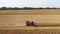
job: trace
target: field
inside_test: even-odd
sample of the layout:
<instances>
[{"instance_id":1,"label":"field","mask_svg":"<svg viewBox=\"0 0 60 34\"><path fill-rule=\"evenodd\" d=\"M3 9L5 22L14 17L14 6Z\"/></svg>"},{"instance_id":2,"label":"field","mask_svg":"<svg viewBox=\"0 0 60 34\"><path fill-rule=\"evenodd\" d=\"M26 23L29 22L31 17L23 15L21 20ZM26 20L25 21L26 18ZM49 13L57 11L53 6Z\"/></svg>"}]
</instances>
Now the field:
<instances>
[{"instance_id":1,"label":"field","mask_svg":"<svg viewBox=\"0 0 60 34\"><path fill-rule=\"evenodd\" d=\"M37 9L35 10L0 10L0 34L59 34L60 32L60 9L39 9L41 10ZM34 22L36 25L36 27L27 27L25 23L27 22L25 21L34 21ZM47 28L47 26L48 26L48 27ZM53 26L53 27L52 28L52 26Z\"/></svg>"},{"instance_id":2,"label":"field","mask_svg":"<svg viewBox=\"0 0 60 34\"><path fill-rule=\"evenodd\" d=\"M19 28L0 28L0 34L60 34L60 27L21 27Z\"/></svg>"}]
</instances>

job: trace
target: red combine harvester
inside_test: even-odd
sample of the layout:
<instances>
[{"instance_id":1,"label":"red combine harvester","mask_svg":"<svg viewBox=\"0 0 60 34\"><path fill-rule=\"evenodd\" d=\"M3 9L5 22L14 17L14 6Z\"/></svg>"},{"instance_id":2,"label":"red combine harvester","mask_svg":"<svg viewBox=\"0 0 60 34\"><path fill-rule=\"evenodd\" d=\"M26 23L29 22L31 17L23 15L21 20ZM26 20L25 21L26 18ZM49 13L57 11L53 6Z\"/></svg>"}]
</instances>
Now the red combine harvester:
<instances>
[{"instance_id":1,"label":"red combine harvester","mask_svg":"<svg viewBox=\"0 0 60 34\"><path fill-rule=\"evenodd\" d=\"M26 26L35 26L34 22L32 21L33 22L27 21L26 22Z\"/></svg>"}]
</instances>

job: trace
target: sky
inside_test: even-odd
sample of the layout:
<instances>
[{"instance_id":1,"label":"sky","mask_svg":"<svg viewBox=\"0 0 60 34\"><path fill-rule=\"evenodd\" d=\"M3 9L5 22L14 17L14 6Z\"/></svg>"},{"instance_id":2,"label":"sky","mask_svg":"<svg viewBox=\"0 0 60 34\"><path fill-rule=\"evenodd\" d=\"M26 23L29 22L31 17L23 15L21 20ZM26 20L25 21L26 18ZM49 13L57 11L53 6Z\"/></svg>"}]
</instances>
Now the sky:
<instances>
[{"instance_id":1,"label":"sky","mask_svg":"<svg viewBox=\"0 0 60 34\"><path fill-rule=\"evenodd\" d=\"M43 7L58 7L59 9L60 5L60 0L0 0L0 7L21 7L19 8L24 7L36 7L34 8Z\"/></svg>"}]
</instances>

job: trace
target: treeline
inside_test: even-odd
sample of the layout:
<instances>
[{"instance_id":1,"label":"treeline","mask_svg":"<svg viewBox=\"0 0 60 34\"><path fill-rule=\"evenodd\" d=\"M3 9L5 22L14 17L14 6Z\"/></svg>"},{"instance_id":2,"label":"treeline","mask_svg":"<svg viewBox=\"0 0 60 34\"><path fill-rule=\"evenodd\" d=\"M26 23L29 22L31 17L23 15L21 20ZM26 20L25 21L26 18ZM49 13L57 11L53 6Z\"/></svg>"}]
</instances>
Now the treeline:
<instances>
[{"instance_id":1,"label":"treeline","mask_svg":"<svg viewBox=\"0 0 60 34\"><path fill-rule=\"evenodd\" d=\"M15 8L9 7L10 8L5 7L1 7L0 10L15 10L26 9L60 9L60 8L54 8L56 7L52 8L48 7L44 8L41 7L39 8L27 7L22 8L14 7Z\"/></svg>"}]
</instances>

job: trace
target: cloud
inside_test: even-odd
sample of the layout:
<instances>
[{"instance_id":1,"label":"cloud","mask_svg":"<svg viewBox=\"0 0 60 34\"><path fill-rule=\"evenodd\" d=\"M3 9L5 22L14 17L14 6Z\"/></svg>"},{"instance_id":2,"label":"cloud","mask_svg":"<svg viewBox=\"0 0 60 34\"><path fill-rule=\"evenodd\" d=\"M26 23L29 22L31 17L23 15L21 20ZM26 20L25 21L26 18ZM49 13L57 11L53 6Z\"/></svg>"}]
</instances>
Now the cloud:
<instances>
[{"instance_id":1,"label":"cloud","mask_svg":"<svg viewBox=\"0 0 60 34\"><path fill-rule=\"evenodd\" d=\"M60 5L60 0L0 0L0 7L4 7L2 6L9 7L60 7L59 3Z\"/></svg>"}]
</instances>

